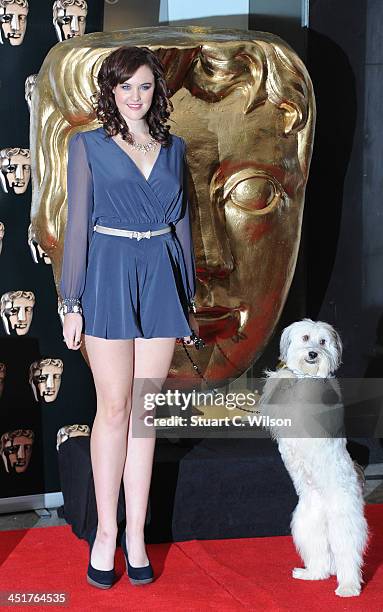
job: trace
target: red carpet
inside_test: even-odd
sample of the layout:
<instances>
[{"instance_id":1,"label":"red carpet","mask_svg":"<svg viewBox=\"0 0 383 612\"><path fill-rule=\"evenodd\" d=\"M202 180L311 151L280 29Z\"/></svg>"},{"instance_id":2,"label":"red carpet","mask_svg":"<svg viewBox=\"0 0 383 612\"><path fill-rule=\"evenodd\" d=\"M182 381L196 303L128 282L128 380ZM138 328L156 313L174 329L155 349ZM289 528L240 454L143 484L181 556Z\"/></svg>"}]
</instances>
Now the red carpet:
<instances>
[{"instance_id":1,"label":"red carpet","mask_svg":"<svg viewBox=\"0 0 383 612\"><path fill-rule=\"evenodd\" d=\"M134 612L178 610L176 612L217 610L221 612L242 610L285 611L309 610L313 612L327 610L375 612L383 611L383 505L368 505L367 512L371 533L370 545L366 558L364 590L359 598L342 599L335 596L336 578L318 582L295 581L291 577L291 568L300 564L290 537L285 537L187 542L174 544L151 545L148 549L157 578L154 583L141 587L132 587L123 573L125 567L120 548L116 555L116 569L119 576L118 582L108 591L101 591L88 585L85 578L88 558L88 544L74 536L69 526L40 528L0 532L0 591L57 592L68 592L70 597L69 610L100 610L107 609ZM33 606L32 610L64 610L63 606L40 606ZM0 609L12 609L8 605Z\"/></svg>"}]
</instances>

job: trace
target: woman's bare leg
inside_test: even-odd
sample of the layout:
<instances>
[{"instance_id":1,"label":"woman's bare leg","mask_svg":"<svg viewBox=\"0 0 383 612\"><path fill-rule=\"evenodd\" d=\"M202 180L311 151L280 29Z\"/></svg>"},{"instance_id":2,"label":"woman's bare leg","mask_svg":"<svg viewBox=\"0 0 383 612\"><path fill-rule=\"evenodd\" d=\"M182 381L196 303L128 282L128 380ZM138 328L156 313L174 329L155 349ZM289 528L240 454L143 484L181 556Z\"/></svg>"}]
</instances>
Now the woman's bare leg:
<instances>
[{"instance_id":1,"label":"woman's bare leg","mask_svg":"<svg viewBox=\"0 0 383 612\"><path fill-rule=\"evenodd\" d=\"M134 355L134 340L120 340L106 339L85 335L85 344L94 380L97 397L97 410L92 429L90 447L98 516L98 527L96 539L92 551L91 562L94 568L102 570L109 570L113 568L117 531L117 505L127 447L127 433L130 413Z\"/></svg>"},{"instance_id":2,"label":"woman's bare leg","mask_svg":"<svg viewBox=\"0 0 383 612\"><path fill-rule=\"evenodd\" d=\"M144 437L135 437L131 419L135 415L141 417L144 411L142 403L138 401L136 389L145 379L150 384L151 380L159 393L161 384L166 380L172 360L175 346L175 338L157 338L149 339L135 338L134 372L133 391L133 405L129 425L127 456L123 475L125 494L127 529L127 546L129 553L129 560L132 566L139 567L147 565L148 561L145 548L144 537L144 528L152 470L153 456L155 444L155 430L152 436Z\"/></svg>"}]
</instances>

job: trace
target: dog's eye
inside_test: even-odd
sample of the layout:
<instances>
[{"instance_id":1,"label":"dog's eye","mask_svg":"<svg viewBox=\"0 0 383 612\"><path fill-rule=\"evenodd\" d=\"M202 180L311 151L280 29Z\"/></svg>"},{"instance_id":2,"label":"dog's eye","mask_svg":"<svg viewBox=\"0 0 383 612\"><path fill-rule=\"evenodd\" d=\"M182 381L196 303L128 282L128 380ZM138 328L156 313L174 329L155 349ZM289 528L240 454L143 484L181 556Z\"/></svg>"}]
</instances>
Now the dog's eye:
<instances>
[{"instance_id":1,"label":"dog's eye","mask_svg":"<svg viewBox=\"0 0 383 612\"><path fill-rule=\"evenodd\" d=\"M319 343L321 346L325 345L326 341L325 339L321 339Z\"/></svg>"},{"instance_id":2,"label":"dog's eye","mask_svg":"<svg viewBox=\"0 0 383 612\"><path fill-rule=\"evenodd\" d=\"M309 340L309 336L308 335L304 335L302 338L303 341L306 342Z\"/></svg>"}]
</instances>

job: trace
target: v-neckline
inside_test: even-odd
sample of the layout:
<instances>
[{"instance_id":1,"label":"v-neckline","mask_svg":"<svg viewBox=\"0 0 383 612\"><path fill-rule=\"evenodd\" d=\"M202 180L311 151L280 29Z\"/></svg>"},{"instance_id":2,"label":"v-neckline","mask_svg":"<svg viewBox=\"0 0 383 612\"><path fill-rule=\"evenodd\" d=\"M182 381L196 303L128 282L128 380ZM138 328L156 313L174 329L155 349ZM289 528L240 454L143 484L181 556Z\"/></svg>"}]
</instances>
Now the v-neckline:
<instances>
[{"instance_id":1,"label":"v-neckline","mask_svg":"<svg viewBox=\"0 0 383 612\"><path fill-rule=\"evenodd\" d=\"M110 137L111 140L120 151L129 159L146 183L149 183L151 177L158 161L162 151L162 146L160 143L160 148L149 174L147 178L145 176L137 164L129 154L115 141L113 137Z\"/></svg>"}]
</instances>

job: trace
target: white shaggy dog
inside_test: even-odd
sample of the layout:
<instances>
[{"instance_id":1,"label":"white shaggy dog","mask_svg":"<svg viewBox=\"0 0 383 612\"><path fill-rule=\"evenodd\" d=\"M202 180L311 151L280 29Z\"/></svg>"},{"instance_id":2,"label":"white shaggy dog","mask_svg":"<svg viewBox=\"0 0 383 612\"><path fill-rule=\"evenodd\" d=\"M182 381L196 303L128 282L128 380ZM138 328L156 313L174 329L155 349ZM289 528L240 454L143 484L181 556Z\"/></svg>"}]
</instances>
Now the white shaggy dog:
<instances>
[{"instance_id":1,"label":"white shaggy dog","mask_svg":"<svg viewBox=\"0 0 383 612\"><path fill-rule=\"evenodd\" d=\"M361 568L368 535L361 484L352 461L346 449L346 439L331 432L326 438L326 427L321 429L324 419L309 421L319 435L315 437L301 435L307 430L304 413L314 405L318 408L318 389L320 400L319 412L328 424L335 413L335 423L342 412L339 386L333 375L341 363L342 346L341 339L333 327L326 323L305 319L289 326L283 331L280 344L280 358L285 365L275 372L266 371L267 379L260 402L261 413L270 418L292 416L298 419L303 415L303 422L289 432L287 427L270 426L271 436L277 440L280 453L294 484L299 500L293 514L291 525L293 541L304 563L305 568L295 568L292 573L294 578L306 580L321 580L333 575L337 576L338 586L335 592L338 596L347 597L360 595L362 576ZM333 401L328 401L329 389L332 393ZM312 394L316 398L313 405Z\"/></svg>"}]
</instances>

